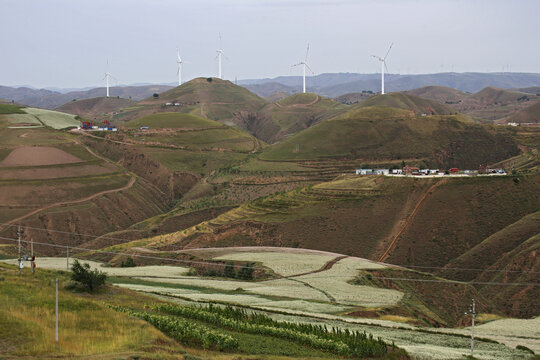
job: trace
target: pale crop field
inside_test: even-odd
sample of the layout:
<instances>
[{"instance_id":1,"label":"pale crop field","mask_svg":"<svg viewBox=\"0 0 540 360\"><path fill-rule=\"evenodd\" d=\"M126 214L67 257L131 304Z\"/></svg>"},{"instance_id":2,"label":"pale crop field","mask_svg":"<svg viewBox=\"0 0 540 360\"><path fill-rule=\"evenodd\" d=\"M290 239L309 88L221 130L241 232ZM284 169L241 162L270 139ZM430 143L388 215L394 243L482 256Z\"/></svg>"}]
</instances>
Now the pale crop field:
<instances>
[{"instance_id":1,"label":"pale crop field","mask_svg":"<svg viewBox=\"0 0 540 360\"><path fill-rule=\"evenodd\" d=\"M347 282L351 280L357 275L358 270L375 269L381 269L386 267L380 264L363 259L350 257L342 259L335 264L332 268L326 271L322 272L305 275L293 278L307 283L316 288L324 291L333 296L338 303L370 307L387 306L395 305L400 301L404 294L400 291L366 286L352 285Z\"/></svg>"},{"instance_id":2,"label":"pale crop field","mask_svg":"<svg viewBox=\"0 0 540 360\"><path fill-rule=\"evenodd\" d=\"M202 302L217 302L248 306L264 309L283 310L298 311L307 314L331 314L338 313L350 310L350 308L345 306L301 300L274 300L255 295L245 294L230 294L201 292L192 289L170 288L166 287L131 284L117 284L117 286L139 291L150 292L166 295L178 296L195 301Z\"/></svg>"},{"instance_id":3,"label":"pale crop field","mask_svg":"<svg viewBox=\"0 0 540 360\"><path fill-rule=\"evenodd\" d=\"M334 258L334 256L323 254L305 254L281 252L240 252L238 253L228 254L214 258L216 260L232 260L241 261L260 262L264 266L268 267L278 274L285 276L300 274L320 269L326 263Z\"/></svg>"},{"instance_id":4,"label":"pale crop field","mask_svg":"<svg viewBox=\"0 0 540 360\"><path fill-rule=\"evenodd\" d=\"M158 278L138 277L140 280L191 286L197 286L222 291L233 291L240 288L246 291L257 295L276 296L307 300L328 301L328 298L321 292L306 286L301 283L292 280L282 279L273 280L258 282L243 281L235 280L222 280L201 278L197 277Z\"/></svg>"},{"instance_id":5,"label":"pale crop field","mask_svg":"<svg viewBox=\"0 0 540 360\"><path fill-rule=\"evenodd\" d=\"M172 266L142 266L122 268L104 267L102 263L88 260L78 260L82 263L88 263L92 270L97 269L105 273L110 276L121 276L125 277L148 276L180 276L184 275L188 272L187 268ZM56 270L66 270L66 258L61 258L54 257L50 258L36 258L36 269L38 272L40 268ZM3 262L14 265L17 265L17 259L11 259L7 260L0 260ZM73 263L74 259L70 257L70 267ZM30 266L30 262L24 262L24 266Z\"/></svg>"},{"instance_id":6,"label":"pale crop field","mask_svg":"<svg viewBox=\"0 0 540 360\"><path fill-rule=\"evenodd\" d=\"M75 115L68 114L55 111L35 108L24 108L23 110L27 113L36 116L44 124L55 129L62 129L70 127L76 127L81 125L80 121L75 119Z\"/></svg>"},{"instance_id":7,"label":"pale crop field","mask_svg":"<svg viewBox=\"0 0 540 360\"><path fill-rule=\"evenodd\" d=\"M403 293L396 290L384 289L368 286L352 285L347 282L352 280L360 269L380 269L386 266L359 258L344 258L337 262L331 269L321 272L285 279L279 279L256 282L224 279L213 279L194 277L180 277L172 278L156 277L150 278L140 277L141 280L190 286L198 286L210 289L230 291L240 288L250 293L260 295L286 297L301 300L311 300L325 302L333 302L341 305L364 306L368 307L391 306L396 304L401 300ZM267 253L240 253L224 255L229 256L245 255L244 260L248 261L252 259L251 255L255 255L261 260ZM308 256L301 254L281 254L285 255ZM317 265L316 269L321 268Z\"/></svg>"},{"instance_id":8,"label":"pale crop field","mask_svg":"<svg viewBox=\"0 0 540 360\"><path fill-rule=\"evenodd\" d=\"M538 353L540 352L540 316L532 319L502 319L489 322L485 324L475 326L475 333L480 337L490 338L505 344L511 347L515 347L518 345L523 345ZM457 333L469 335L471 330L470 327L460 329L442 329L439 331Z\"/></svg>"},{"instance_id":9,"label":"pale crop field","mask_svg":"<svg viewBox=\"0 0 540 360\"><path fill-rule=\"evenodd\" d=\"M28 123L26 124L42 125L42 124L34 115L28 114L12 114L8 115L5 115L5 116L11 124Z\"/></svg>"}]
</instances>

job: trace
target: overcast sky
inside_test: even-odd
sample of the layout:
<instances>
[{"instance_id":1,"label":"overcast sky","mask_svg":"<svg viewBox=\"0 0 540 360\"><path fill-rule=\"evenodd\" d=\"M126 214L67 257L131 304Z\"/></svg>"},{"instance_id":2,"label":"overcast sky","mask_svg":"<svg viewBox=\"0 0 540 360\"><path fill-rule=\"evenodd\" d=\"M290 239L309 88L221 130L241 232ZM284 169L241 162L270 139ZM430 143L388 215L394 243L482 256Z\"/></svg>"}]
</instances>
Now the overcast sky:
<instances>
[{"instance_id":1,"label":"overcast sky","mask_svg":"<svg viewBox=\"0 0 540 360\"><path fill-rule=\"evenodd\" d=\"M193 0L0 0L0 32L2 36L2 50L0 54L0 84L9 86L27 84L39 87L78 87L102 85L108 58L110 71L120 84L143 83L167 83L176 81L176 46L184 59L183 74L185 81L196 76L217 76L216 50L221 46L227 57L223 63L223 77L230 80L301 74L301 68L289 68L303 59L308 42L310 46L308 62L315 73L342 72L372 73L381 71L379 64L369 54L384 55L390 44L395 43L386 63L391 73L478 72L540 72L540 21L540 0L364 0L360 1L334 0ZM220 46L219 32L223 38Z\"/></svg>"}]
</instances>

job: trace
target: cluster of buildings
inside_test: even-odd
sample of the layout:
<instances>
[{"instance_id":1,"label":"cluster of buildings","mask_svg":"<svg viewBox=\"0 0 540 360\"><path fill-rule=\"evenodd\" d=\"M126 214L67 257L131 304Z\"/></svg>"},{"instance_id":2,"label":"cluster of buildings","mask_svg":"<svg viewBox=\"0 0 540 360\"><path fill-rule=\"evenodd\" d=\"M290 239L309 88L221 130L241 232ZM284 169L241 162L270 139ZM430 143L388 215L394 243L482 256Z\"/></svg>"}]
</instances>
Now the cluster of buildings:
<instances>
[{"instance_id":1,"label":"cluster of buildings","mask_svg":"<svg viewBox=\"0 0 540 360\"><path fill-rule=\"evenodd\" d=\"M473 176L480 174L479 170L460 170L457 168L451 168L447 170L435 169L423 169L407 166L403 168L391 169L356 169L356 175L375 175L398 176L408 176L406 175L415 176ZM493 175L506 175L505 169L486 169L484 174Z\"/></svg>"}]
</instances>

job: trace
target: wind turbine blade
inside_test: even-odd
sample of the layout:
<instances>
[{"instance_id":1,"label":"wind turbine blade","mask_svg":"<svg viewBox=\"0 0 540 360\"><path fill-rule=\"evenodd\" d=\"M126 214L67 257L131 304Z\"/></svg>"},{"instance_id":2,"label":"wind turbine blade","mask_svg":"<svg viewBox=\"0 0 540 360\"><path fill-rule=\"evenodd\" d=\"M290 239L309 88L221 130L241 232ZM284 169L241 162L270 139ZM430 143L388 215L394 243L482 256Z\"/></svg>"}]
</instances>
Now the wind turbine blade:
<instances>
[{"instance_id":1,"label":"wind turbine blade","mask_svg":"<svg viewBox=\"0 0 540 360\"><path fill-rule=\"evenodd\" d=\"M393 45L393 44L392 42L386 54L383 59L385 60L387 57Z\"/></svg>"},{"instance_id":2,"label":"wind turbine blade","mask_svg":"<svg viewBox=\"0 0 540 360\"><path fill-rule=\"evenodd\" d=\"M179 50L177 47L177 55L178 61L181 61L180 54L179 55Z\"/></svg>"},{"instance_id":3,"label":"wind turbine blade","mask_svg":"<svg viewBox=\"0 0 540 360\"><path fill-rule=\"evenodd\" d=\"M306 52L305 61L307 61L309 49L309 43L308 43Z\"/></svg>"},{"instance_id":4,"label":"wind turbine blade","mask_svg":"<svg viewBox=\"0 0 540 360\"><path fill-rule=\"evenodd\" d=\"M306 62L305 65L309 70L310 70L312 74L315 74Z\"/></svg>"},{"instance_id":5,"label":"wind turbine blade","mask_svg":"<svg viewBox=\"0 0 540 360\"><path fill-rule=\"evenodd\" d=\"M380 57L375 55L372 55L370 56L380 61L382 61L384 60Z\"/></svg>"},{"instance_id":6,"label":"wind turbine blade","mask_svg":"<svg viewBox=\"0 0 540 360\"><path fill-rule=\"evenodd\" d=\"M386 64L386 61L382 62L384 63L384 66L386 70L388 77L389 75L389 71Z\"/></svg>"},{"instance_id":7,"label":"wind turbine blade","mask_svg":"<svg viewBox=\"0 0 540 360\"><path fill-rule=\"evenodd\" d=\"M290 66L293 67L297 66L302 65L302 63L298 63Z\"/></svg>"}]
</instances>

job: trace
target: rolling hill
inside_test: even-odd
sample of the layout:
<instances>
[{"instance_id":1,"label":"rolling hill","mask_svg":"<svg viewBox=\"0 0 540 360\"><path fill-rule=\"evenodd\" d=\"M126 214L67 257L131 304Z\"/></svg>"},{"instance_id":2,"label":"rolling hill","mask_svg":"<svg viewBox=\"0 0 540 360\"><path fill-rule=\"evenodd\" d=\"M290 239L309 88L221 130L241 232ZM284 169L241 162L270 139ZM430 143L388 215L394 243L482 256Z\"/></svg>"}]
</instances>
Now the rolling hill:
<instances>
[{"instance_id":1,"label":"rolling hill","mask_svg":"<svg viewBox=\"0 0 540 360\"><path fill-rule=\"evenodd\" d=\"M416 114L445 115L453 114L456 112L449 107L440 103L440 102L427 99L418 96L402 93L390 93L383 95L375 95L360 103L357 107L386 106L401 109L410 110Z\"/></svg>"},{"instance_id":2,"label":"rolling hill","mask_svg":"<svg viewBox=\"0 0 540 360\"><path fill-rule=\"evenodd\" d=\"M38 107L48 109L54 109L62 105L74 100L100 97L105 95L106 91L105 87L94 88L86 90L78 90L65 92L61 92L43 89L35 89L24 87L13 88L13 87L0 86L0 97L9 100L13 100L19 103L29 106ZM110 91L111 97L116 97L127 98L135 100L139 100L152 95L152 94L161 92L171 88L171 86L163 85L144 85L142 86L116 86L110 87Z\"/></svg>"},{"instance_id":3,"label":"rolling hill","mask_svg":"<svg viewBox=\"0 0 540 360\"><path fill-rule=\"evenodd\" d=\"M349 93L341 95L333 99L336 101L347 105L352 105L358 103L367 99L374 94L372 93L374 92L358 92L356 93Z\"/></svg>"},{"instance_id":4,"label":"rolling hill","mask_svg":"<svg viewBox=\"0 0 540 360\"><path fill-rule=\"evenodd\" d=\"M197 78L165 92L159 94L159 97L150 97L140 101L138 104L145 106L165 106L166 103L177 103L180 105L172 109L180 112L193 114L230 125L241 127L249 114L257 111L265 105L266 101L242 87L233 84L232 82L215 78Z\"/></svg>"},{"instance_id":5,"label":"rolling hill","mask_svg":"<svg viewBox=\"0 0 540 360\"><path fill-rule=\"evenodd\" d=\"M457 104L468 98L471 95L449 87L439 86L426 86L406 91L405 92L406 94L410 94L442 103L451 104Z\"/></svg>"},{"instance_id":6,"label":"rolling hill","mask_svg":"<svg viewBox=\"0 0 540 360\"><path fill-rule=\"evenodd\" d=\"M493 127L484 127L470 123L455 115L417 116L410 110L381 106L366 107L366 101L355 106L347 112L333 119L321 123L305 130L279 144L265 149L259 157L264 160L278 161L287 160L357 159L365 163L376 162L387 162L405 160L410 163L424 162L424 166L442 167L444 168L454 166L470 168L478 168L479 164L492 163L518 154L519 150L515 142L505 130Z\"/></svg>"},{"instance_id":7,"label":"rolling hill","mask_svg":"<svg viewBox=\"0 0 540 360\"><path fill-rule=\"evenodd\" d=\"M96 97L98 98L93 98L71 101L57 108L56 110L80 116L87 119L108 118L113 115L113 113L127 107L135 105L134 101L128 99L112 97Z\"/></svg>"},{"instance_id":8,"label":"rolling hill","mask_svg":"<svg viewBox=\"0 0 540 360\"><path fill-rule=\"evenodd\" d=\"M251 116L245 124L246 128L256 136L261 139L269 143L274 143L279 141L302 130L335 116L345 111L347 107L333 100L309 93L300 93L282 99L274 103L268 104L259 111Z\"/></svg>"},{"instance_id":9,"label":"rolling hill","mask_svg":"<svg viewBox=\"0 0 540 360\"><path fill-rule=\"evenodd\" d=\"M540 119L540 99L532 104L522 109L509 117L510 118L504 119L509 122L522 123L532 123L537 124Z\"/></svg>"},{"instance_id":10,"label":"rolling hill","mask_svg":"<svg viewBox=\"0 0 540 360\"><path fill-rule=\"evenodd\" d=\"M530 105L531 103L540 99L536 94L529 94L512 90L508 90L492 87L487 87L478 92L473 94L461 92L451 88L436 86L429 86L407 91L406 93L441 102L453 109L462 113L466 114L479 121L489 121L506 122L506 119Z\"/></svg>"}]
</instances>

